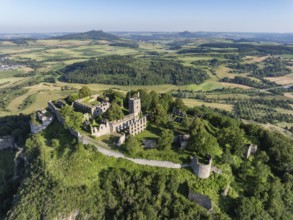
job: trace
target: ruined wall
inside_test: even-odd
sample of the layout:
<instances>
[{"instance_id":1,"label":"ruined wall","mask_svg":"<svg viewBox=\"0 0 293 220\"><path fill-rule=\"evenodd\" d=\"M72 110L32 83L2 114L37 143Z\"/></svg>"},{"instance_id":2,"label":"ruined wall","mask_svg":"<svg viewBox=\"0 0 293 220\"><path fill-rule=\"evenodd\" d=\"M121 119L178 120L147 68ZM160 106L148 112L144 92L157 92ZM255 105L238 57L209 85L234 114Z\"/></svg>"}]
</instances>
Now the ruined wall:
<instances>
[{"instance_id":1,"label":"ruined wall","mask_svg":"<svg viewBox=\"0 0 293 220\"><path fill-rule=\"evenodd\" d=\"M131 135L135 135L145 130L147 125L147 121L146 116L144 117L139 119L135 121L133 122L135 123L130 124L129 129L130 136Z\"/></svg>"},{"instance_id":2,"label":"ruined wall","mask_svg":"<svg viewBox=\"0 0 293 220\"><path fill-rule=\"evenodd\" d=\"M54 104L50 101L48 103L48 108L52 111L50 112L54 113L57 119L60 123L64 124L64 120L60 113L58 111Z\"/></svg>"},{"instance_id":3,"label":"ruined wall","mask_svg":"<svg viewBox=\"0 0 293 220\"><path fill-rule=\"evenodd\" d=\"M211 200L206 196L201 194L195 193L191 191L189 191L188 198L190 201L195 202L199 205L203 207L208 210L212 210L213 209L213 205Z\"/></svg>"},{"instance_id":4,"label":"ruined wall","mask_svg":"<svg viewBox=\"0 0 293 220\"><path fill-rule=\"evenodd\" d=\"M110 122L109 121L110 129L110 133L112 134L116 132L118 133L130 127L129 126L129 125L134 122L135 118L134 114L130 114L126 116L123 119Z\"/></svg>"},{"instance_id":5,"label":"ruined wall","mask_svg":"<svg viewBox=\"0 0 293 220\"><path fill-rule=\"evenodd\" d=\"M92 114L94 109L94 107L90 107L78 102L79 101L74 101L73 104L74 109L75 109L83 113L87 113Z\"/></svg>"},{"instance_id":6,"label":"ruined wall","mask_svg":"<svg viewBox=\"0 0 293 220\"><path fill-rule=\"evenodd\" d=\"M104 113L110 108L110 103L108 102L103 102L99 105L95 106L93 113L93 116L96 117L103 114Z\"/></svg>"},{"instance_id":7,"label":"ruined wall","mask_svg":"<svg viewBox=\"0 0 293 220\"><path fill-rule=\"evenodd\" d=\"M101 124L98 128L96 127L92 127L90 124L91 135L98 137L105 135L110 134L110 126L108 122L105 124Z\"/></svg>"},{"instance_id":8,"label":"ruined wall","mask_svg":"<svg viewBox=\"0 0 293 220\"><path fill-rule=\"evenodd\" d=\"M122 143L123 145L126 139L126 135L123 133L119 138L117 145L118 147L122 145Z\"/></svg>"},{"instance_id":9,"label":"ruined wall","mask_svg":"<svg viewBox=\"0 0 293 220\"><path fill-rule=\"evenodd\" d=\"M257 145L249 144L248 146L247 144L247 149L245 154L246 158L249 158L251 154L255 154L257 150Z\"/></svg>"}]
</instances>

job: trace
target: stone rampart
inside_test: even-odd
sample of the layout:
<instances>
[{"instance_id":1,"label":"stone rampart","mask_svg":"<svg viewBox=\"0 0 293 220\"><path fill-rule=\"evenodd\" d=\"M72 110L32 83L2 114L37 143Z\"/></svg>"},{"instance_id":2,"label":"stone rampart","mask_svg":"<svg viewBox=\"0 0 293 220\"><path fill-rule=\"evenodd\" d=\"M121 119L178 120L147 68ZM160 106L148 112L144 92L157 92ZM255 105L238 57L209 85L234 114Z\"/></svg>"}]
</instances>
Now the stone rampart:
<instances>
[{"instance_id":1,"label":"stone rampart","mask_svg":"<svg viewBox=\"0 0 293 220\"><path fill-rule=\"evenodd\" d=\"M211 200L206 196L201 194L195 193L191 191L189 191L188 198L190 201L195 202L199 205L210 211L213 209L213 205Z\"/></svg>"},{"instance_id":2,"label":"stone rampart","mask_svg":"<svg viewBox=\"0 0 293 220\"><path fill-rule=\"evenodd\" d=\"M192 158L190 165L194 172L199 178L203 178L204 179L209 177L211 172L212 166L212 159L210 158L207 164L200 163L198 159L196 158Z\"/></svg>"}]
</instances>

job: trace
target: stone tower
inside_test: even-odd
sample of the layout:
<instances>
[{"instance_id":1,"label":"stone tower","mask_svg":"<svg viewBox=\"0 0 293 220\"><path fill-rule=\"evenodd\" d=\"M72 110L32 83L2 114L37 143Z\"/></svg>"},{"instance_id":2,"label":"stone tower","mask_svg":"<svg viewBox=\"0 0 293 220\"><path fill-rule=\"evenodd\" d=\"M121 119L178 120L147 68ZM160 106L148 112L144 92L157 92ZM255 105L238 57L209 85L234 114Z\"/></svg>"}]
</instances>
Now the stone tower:
<instances>
[{"instance_id":1,"label":"stone tower","mask_svg":"<svg viewBox=\"0 0 293 220\"><path fill-rule=\"evenodd\" d=\"M206 164L200 163L198 159L193 157L190 165L194 172L196 176L198 176L200 178L205 179L209 177L212 170L212 158L209 158L208 160L208 164Z\"/></svg>"},{"instance_id":2,"label":"stone tower","mask_svg":"<svg viewBox=\"0 0 293 220\"><path fill-rule=\"evenodd\" d=\"M130 98L129 101L129 113L132 114L132 113L136 116L138 116L140 114L141 110L141 103L139 91L137 97L138 98Z\"/></svg>"}]
</instances>

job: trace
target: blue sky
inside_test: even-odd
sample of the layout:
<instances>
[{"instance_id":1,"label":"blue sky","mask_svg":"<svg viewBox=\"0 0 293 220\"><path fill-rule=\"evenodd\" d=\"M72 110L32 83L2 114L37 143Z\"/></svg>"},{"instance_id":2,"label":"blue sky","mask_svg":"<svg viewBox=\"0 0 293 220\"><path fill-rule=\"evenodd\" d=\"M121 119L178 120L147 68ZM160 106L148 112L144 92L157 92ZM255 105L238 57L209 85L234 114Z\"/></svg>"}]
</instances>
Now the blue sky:
<instances>
[{"instance_id":1,"label":"blue sky","mask_svg":"<svg viewBox=\"0 0 293 220\"><path fill-rule=\"evenodd\" d=\"M293 32L293 0L181 0L76 0L0 0L0 33L49 32L73 32L93 30L118 31L215 31L240 32Z\"/></svg>"}]
</instances>

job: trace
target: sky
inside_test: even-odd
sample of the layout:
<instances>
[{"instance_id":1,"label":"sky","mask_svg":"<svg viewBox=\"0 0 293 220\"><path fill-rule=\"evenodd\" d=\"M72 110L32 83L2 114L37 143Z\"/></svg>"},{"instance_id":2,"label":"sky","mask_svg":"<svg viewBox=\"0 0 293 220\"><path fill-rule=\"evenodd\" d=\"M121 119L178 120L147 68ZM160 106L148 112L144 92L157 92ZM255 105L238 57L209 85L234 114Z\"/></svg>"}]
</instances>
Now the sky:
<instances>
[{"instance_id":1,"label":"sky","mask_svg":"<svg viewBox=\"0 0 293 220\"><path fill-rule=\"evenodd\" d=\"M289 32L293 33L293 0L0 0L0 33L23 33L74 32L79 32L92 30L117 31L141 31L170 32L189 31L234 32L276 32L280 33Z\"/></svg>"}]
</instances>

